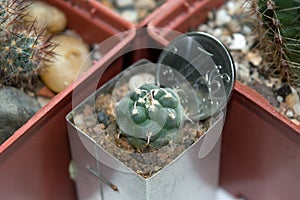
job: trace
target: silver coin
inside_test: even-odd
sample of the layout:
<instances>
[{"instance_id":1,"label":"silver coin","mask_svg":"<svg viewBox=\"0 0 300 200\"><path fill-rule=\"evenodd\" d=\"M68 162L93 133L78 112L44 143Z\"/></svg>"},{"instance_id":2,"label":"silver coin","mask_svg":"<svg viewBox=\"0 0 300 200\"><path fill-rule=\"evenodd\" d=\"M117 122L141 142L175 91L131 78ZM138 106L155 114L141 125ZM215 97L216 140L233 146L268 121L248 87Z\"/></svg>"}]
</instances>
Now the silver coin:
<instances>
[{"instance_id":1,"label":"silver coin","mask_svg":"<svg viewBox=\"0 0 300 200\"><path fill-rule=\"evenodd\" d=\"M161 53L158 60L158 67L156 77L158 83L162 82L166 80L173 82L176 85L173 87L182 87L174 74L174 72L182 74L185 79L189 82L193 89L193 91L186 91L186 94L181 95L181 98L188 100L192 92L196 93L197 99L198 109L189 112L189 118L196 121L199 120L203 120L215 115L225 108L230 98L236 77L235 76L235 67L232 57L226 47L216 38L209 34L202 32L190 32L174 39L170 43ZM170 66L173 70L166 71L164 66ZM187 107L189 102L185 102Z\"/></svg>"}]
</instances>

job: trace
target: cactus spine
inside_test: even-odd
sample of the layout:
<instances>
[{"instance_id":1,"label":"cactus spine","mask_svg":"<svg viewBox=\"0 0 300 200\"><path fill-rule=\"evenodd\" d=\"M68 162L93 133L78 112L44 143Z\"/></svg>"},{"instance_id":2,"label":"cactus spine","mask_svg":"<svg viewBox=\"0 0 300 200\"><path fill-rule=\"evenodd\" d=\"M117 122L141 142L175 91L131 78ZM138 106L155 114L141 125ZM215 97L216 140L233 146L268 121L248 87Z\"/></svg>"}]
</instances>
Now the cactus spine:
<instances>
[{"instance_id":1,"label":"cactus spine","mask_svg":"<svg viewBox=\"0 0 300 200\"><path fill-rule=\"evenodd\" d=\"M300 85L300 0L253 0L254 4L254 9L257 14L259 22L258 25L260 43L260 47L266 51L265 60L270 63L268 71L278 75L284 80L291 82L296 85Z\"/></svg>"},{"instance_id":2,"label":"cactus spine","mask_svg":"<svg viewBox=\"0 0 300 200\"><path fill-rule=\"evenodd\" d=\"M132 91L118 102L116 109L116 121L123 134L126 135L129 142L132 146L139 150L143 150L147 147L154 148L158 148L173 142L180 142L182 138L182 134L180 129L185 118L185 114L183 108L177 95L171 88L160 88L153 84L144 84L135 91Z\"/></svg>"},{"instance_id":3,"label":"cactus spine","mask_svg":"<svg viewBox=\"0 0 300 200\"><path fill-rule=\"evenodd\" d=\"M25 10L30 4L28 1L23 0L0 0L0 37L1 35L0 44L0 74L1 78L0 83L4 85L8 85L17 87L21 87L25 84L30 87L37 79L40 69L44 67L43 62L51 58L53 49L55 45L49 42L49 38L45 35L43 30L36 30L34 27L34 22L24 22Z\"/></svg>"}]
</instances>

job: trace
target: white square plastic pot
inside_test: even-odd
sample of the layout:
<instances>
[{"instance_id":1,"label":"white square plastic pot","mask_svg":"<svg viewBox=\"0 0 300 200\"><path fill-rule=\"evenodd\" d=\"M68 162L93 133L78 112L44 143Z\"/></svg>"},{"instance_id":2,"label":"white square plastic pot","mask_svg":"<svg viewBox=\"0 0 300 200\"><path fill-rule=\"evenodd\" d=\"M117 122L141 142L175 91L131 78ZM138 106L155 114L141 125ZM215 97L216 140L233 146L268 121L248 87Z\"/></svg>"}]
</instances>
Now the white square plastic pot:
<instances>
[{"instance_id":1,"label":"white square plastic pot","mask_svg":"<svg viewBox=\"0 0 300 200\"><path fill-rule=\"evenodd\" d=\"M67 115L68 129L69 138L73 162L76 169L74 178L76 185L78 199L83 200L180 200L184 199L195 200L212 200L216 198L218 186L221 143L221 134L224 122L224 115L222 111L217 118L203 136L198 139L195 143L186 149L183 153L161 170L149 178L145 178L139 175L100 146L91 138L74 125L72 118L73 113L101 92L111 90L119 76L116 77L97 90L93 95L83 102Z\"/></svg>"}]
</instances>

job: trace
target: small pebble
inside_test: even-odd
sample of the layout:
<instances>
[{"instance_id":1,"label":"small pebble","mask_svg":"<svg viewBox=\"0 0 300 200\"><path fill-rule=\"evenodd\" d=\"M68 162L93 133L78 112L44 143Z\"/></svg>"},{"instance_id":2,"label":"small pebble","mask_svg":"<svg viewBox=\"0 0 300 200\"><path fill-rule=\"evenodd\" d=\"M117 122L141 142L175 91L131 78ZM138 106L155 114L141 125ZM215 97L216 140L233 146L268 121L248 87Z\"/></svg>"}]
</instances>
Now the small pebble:
<instances>
[{"instance_id":1,"label":"small pebble","mask_svg":"<svg viewBox=\"0 0 300 200\"><path fill-rule=\"evenodd\" d=\"M128 7L132 6L132 8L134 4L133 0L116 0L115 3L116 1L116 6L120 8Z\"/></svg>"},{"instance_id":2,"label":"small pebble","mask_svg":"<svg viewBox=\"0 0 300 200\"><path fill-rule=\"evenodd\" d=\"M247 58L254 66L258 66L260 65L262 61L262 57L256 53L250 52L248 53L247 54Z\"/></svg>"},{"instance_id":3,"label":"small pebble","mask_svg":"<svg viewBox=\"0 0 300 200\"><path fill-rule=\"evenodd\" d=\"M231 17L228 14L225 9L221 9L217 11L216 14L216 22L215 22L217 26L221 26L226 24L230 22L231 21Z\"/></svg>"},{"instance_id":4,"label":"small pebble","mask_svg":"<svg viewBox=\"0 0 300 200\"><path fill-rule=\"evenodd\" d=\"M129 21L133 22L137 22L138 20L138 13L134 10L123 10L125 11L121 12L121 16Z\"/></svg>"},{"instance_id":5,"label":"small pebble","mask_svg":"<svg viewBox=\"0 0 300 200\"><path fill-rule=\"evenodd\" d=\"M99 112L98 114L97 112L97 118L99 123L103 123L106 128L109 124L108 116L103 112Z\"/></svg>"},{"instance_id":6,"label":"small pebble","mask_svg":"<svg viewBox=\"0 0 300 200\"><path fill-rule=\"evenodd\" d=\"M293 118L294 114L292 110L287 110L286 115L288 118Z\"/></svg>"},{"instance_id":7,"label":"small pebble","mask_svg":"<svg viewBox=\"0 0 300 200\"><path fill-rule=\"evenodd\" d=\"M277 98L276 98L279 103L282 103L284 99L282 96L277 96Z\"/></svg>"},{"instance_id":8,"label":"small pebble","mask_svg":"<svg viewBox=\"0 0 300 200\"><path fill-rule=\"evenodd\" d=\"M237 33L235 33L232 35L233 37L232 43L229 45L229 49L232 50L243 50L247 47L246 40L245 36L243 34Z\"/></svg>"},{"instance_id":9,"label":"small pebble","mask_svg":"<svg viewBox=\"0 0 300 200\"><path fill-rule=\"evenodd\" d=\"M226 8L228 12L228 14L232 16L232 15L236 14L236 13L239 9L239 5L232 1L228 1L225 6L226 6Z\"/></svg>"}]
</instances>

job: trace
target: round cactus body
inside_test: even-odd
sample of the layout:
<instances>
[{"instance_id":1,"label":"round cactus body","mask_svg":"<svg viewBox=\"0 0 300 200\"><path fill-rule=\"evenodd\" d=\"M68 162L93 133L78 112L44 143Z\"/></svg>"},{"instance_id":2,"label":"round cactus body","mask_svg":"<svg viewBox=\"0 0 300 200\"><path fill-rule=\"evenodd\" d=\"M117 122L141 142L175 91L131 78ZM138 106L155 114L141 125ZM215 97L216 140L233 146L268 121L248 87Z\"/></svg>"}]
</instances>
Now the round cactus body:
<instances>
[{"instance_id":1,"label":"round cactus body","mask_svg":"<svg viewBox=\"0 0 300 200\"><path fill-rule=\"evenodd\" d=\"M180 129L185 118L184 111L177 94L171 88L160 88L153 84L145 84L134 91L132 91L119 101L116 107L116 119L119 127L123 134L127 135L127 138L134 148L142 149L148 146L151 148L157 148L165 145L171 142L179 142L181 139Z\"/></svg>"}]
</instances>

